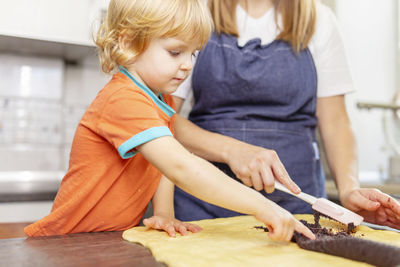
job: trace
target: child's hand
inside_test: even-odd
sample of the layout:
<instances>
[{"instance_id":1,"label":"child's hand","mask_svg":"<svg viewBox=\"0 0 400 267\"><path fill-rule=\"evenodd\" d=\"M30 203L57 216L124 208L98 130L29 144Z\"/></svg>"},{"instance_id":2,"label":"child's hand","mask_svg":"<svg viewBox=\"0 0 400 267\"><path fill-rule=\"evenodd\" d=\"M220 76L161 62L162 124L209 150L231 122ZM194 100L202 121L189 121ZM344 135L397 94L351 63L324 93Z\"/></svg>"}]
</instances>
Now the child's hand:
<instances>
[{"instance_id":1,"label":"child's hand","mask_svg":"<svg viewBox=\"0 0 400 267\"><path fill-rule=\"evenodd\" d=\"M169 236L174 237L176 237L176 232L177 232L184 236L187 235L187 231L189 231L195 233L200 231L203 229L199 226L194 224L182 222L176 219L164 216L158 215L143 220L143 224L148 227L159 230L163 230L167 232Z\"/></svg>"},{"instance_id":2,"label":"child's hand","mask_svg":"<svg viewBox=\"0 0 400 267\"><path fill-rule=\"evenodd\" d=\"M256 218L266 224L269 231L268 235L272 240L283 241L291 241L294 231L300 233L309 238L313 240L315 239L315 235L304 225L299 221L290 213L273 202L269 201L271 206L267 205L256 215Z\"/></svg>"}]
</instances>

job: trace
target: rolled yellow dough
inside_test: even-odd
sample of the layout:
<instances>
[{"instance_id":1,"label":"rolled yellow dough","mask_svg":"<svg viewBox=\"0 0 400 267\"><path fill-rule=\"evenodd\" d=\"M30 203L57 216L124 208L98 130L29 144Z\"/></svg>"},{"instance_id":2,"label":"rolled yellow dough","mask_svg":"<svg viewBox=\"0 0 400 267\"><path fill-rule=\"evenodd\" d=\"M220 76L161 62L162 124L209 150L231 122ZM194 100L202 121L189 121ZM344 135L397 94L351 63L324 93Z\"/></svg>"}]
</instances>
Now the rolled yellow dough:
<instances>
[{"instance_id":1,"label":"rolled yellow dough","mask_svg":"<svg viewBox=\"0 0 400 267\"><path fill-rule=\"evenodd\" d=\"M123 238L131 242L139 243L149 248L157 261L163 262L169 266L208 266L304 266L308 267L317 266L371 266L367 264L321 253L301 249L294 243L283 243L270 240L265 232L261 229L255 229L254 226L264 226L252 216L240 216L238 217L213 219L192 222L201 226L204 230L196 234L190 233L185 237L178 234L176 238L169 237L166 232L149 229L145 227L134 227L123 232ZM389 244L400 247L400 234L391 231L373 230L365 226L358 226L356 230L355 236ZM335 232L345 227L339 223L321 217L320 223L323 227L332 228ZM295 215L299 219L304 219L310 222L314 221L312 215Z\"/></svg>"}]
</instances>

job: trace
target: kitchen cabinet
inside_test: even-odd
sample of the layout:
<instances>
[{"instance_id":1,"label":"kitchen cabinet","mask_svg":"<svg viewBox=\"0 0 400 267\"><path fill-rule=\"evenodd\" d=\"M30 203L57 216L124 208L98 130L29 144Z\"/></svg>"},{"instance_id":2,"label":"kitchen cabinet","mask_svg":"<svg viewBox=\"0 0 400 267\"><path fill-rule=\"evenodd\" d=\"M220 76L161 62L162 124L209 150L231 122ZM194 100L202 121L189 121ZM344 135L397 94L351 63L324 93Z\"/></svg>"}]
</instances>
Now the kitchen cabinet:
<instances>
[{"instance_id":1,"label":"kitchen cabinet","mask_svg":"<svg viewBox=\"0 0 400 267\"><path fill-rule=\"evenodd\" d=\"M101 18L102 12L106 7L107 1L93 0L38 0L34 1L26 0L18 0L10 1L2 0L0 2L2 7L0 10L0 33L21 36L44 40L50 40L68 43L81 44L86 45L91 44L91 37L92 29Z\"/></svg>"},{"instance_id":2,"label":"kitchen cabinet","mask_svg":"<svg viewBox=\"0 0 400 267\"><path fill-rule=\"evenodd\" d=\"M0 52L8 52L25 53L37 55L60 56L68 60L77 60L88 54L94 55L94 50L95 46L92 39L93 32L97 32L96 31L107 6L108 0L60 0L56 1L50 0L39 0L35 1L23 0L16 0L12 1L0 0L1 7L0 12Z\"/></svg>"}]
</instances>

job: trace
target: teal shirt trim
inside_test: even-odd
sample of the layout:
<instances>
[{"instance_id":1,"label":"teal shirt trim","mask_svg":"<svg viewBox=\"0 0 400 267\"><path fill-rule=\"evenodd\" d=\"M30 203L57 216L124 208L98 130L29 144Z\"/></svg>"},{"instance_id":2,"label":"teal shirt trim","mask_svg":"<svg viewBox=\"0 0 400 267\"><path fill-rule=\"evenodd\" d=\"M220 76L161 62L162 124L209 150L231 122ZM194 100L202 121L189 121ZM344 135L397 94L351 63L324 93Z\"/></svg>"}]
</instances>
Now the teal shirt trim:
<instances>
[{"instance_id":1,"label":"teal shirt trim","mask_svg":"<svg viewBox=\"0 0 400 267\"><path fill-rule=\"evenodd\" d=\"M127 159L134 156L137 153L131 150L140 145L148 142L154 139L164 136L172 136L172 134L169 128L165 126L158 126L160 127L156 127L150 128L139 133L129 139L122 144L118 149L118 151L120 155L123 159Z\"/></svg>"},{"instance_id":2,"label":"teal shirt trim","mask_svg":"<svg viewBox=\"0 0 400 267\"><path fill-rule=\"evenodd\" d=\"M169 106L165 103L162 95L160 93L162 100L156 96L153 91L135 79L133 75L125 68L121 66L120 67L120 71L129 78L141 89L148 95L152 98L153 102L166 114L170 117L172 117L176 112Z\"/></svg>"}]
</instances>

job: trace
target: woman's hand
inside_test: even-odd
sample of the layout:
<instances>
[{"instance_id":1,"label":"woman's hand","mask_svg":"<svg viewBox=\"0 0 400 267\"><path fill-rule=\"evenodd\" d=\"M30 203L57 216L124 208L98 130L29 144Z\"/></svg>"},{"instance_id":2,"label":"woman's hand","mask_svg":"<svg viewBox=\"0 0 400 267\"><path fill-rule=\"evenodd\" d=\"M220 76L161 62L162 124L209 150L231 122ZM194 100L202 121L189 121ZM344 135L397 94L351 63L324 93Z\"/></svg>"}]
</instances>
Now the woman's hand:
<instances>
[{"instance_id":1,"label":"woman's hand","mask_svg":"<svg viewBox=\"0 0 400 267\"><path fill-rule=\"evenodd\" d=\"M240 144L236 144L231 149L227 162L233 172L245 185L250 187L253 186L258 191L264 189L268 193L273 193L275 180L280 182L291 191L296 194L301 192L301 189L293 182L275 151L252 145L240 142Z\"/></svg>"},{"instance_id":2,"label":"woman's hand","mask_svg":"<svg viewBox=\"0 0 400 267\"><path fill-rule=\"evenodd\" d=\"M175 130L174 134L175 138L191 152L202 158L212 162L227 163L236 176L246 185L250 187L252 186L259 191L264 189L269 193L274 192L274 183L276 179L294 193L300 193L300 189L291 179L275 151L252 145L246 143L233 138L210 132L202 129L181 116L176 115L174 126Z\"/></svg>"},{"instance_id":3,"label":"woman's hand","mask_svg":"<svg viewBox=\"0 0 400 267\"><path fill-rule=\"evenodd\" d=\"M184 236L187 235L188 230L189 231L195 233L201 231L202 229L201 227L195 224L188 223L182 222L176 219L161 215L156 215L149 218L147 218L143 220L143 224L148 227L151 228L159 230L163 230L168 233L168 235L172 237L176 237L176 233L179 233Z\"/></svg>"},{"instance_id":4,"label":"woman's hand","mask_svg":"<svg viewBox=\"0 0 400 267\"><path fill-rule=\"evenodd\" d=\"M270 202L269 205L264 205L262 209L255 215L256 218L264 223L268 229L268 236L273 240L281 241L285 241L289 242L292 238L294 231L302 234L310 239L315 239L315 235L308 228L295 218L294 219L293 215L273 202L268 200Z\"/></svg>"},{"instance_id":5,"label":"woman's hand","mask_svg":"<svg viewBox=\"0 0 400 267\"><path fill-rule=\"evenodd\" d=\"M400 205L398 201L388 195L383 193L379 189L362 188L358 188L350 191L342 193L340 199L343 206L359 214L364 217L365 221L376 224L389 226L390 227L400 229Z\"/></svg>"}]
</instances>

